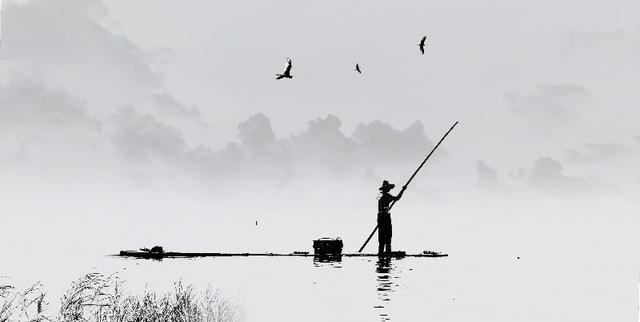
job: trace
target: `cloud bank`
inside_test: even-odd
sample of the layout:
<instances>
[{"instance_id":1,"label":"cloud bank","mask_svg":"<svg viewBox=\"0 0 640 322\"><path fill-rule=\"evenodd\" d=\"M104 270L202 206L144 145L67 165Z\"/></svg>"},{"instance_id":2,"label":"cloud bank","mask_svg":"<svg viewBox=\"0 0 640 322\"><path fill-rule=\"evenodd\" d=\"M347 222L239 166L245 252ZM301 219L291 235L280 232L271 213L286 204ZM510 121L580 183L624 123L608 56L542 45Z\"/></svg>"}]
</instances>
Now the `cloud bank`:
<instances>
[{"instance_id":1,"label":"cloud bank","mask_svg":"<svg viewBox=\"0 0 640 322\"><path fill-rule=\"evenodd\" d=\"M618 158L631 156L635 154L634 150L622 144L612 143L586 143L581 146L583 149L569 149L565 151L566 156L569 161L578 162L597 162L606 161Z\"/></svg>"},{"instance_id":2,"label":"cloud bank","mask_svg":"<svg viewBox=\"0 0 640 322\"><path fill-rule=\"evenodd\" d=\"M276 178L281 181L297 177L335 175L363 176L368 172L381 166L392 166L418 162L433 145L424 133L423 125L419 122L400 130L380 121L361 123L351 135L345 135L340 128L341 122L337 116L332 115L309 121L305 130L285 138L277 137L272 128L270 118L259 112L238 124L238 142L229 142L222 150L214 150L204 145L189 147L179 130L158 120L150 114L139 113L132 107L123 107L110 118L113 131L111 138L116 154L126 162L149 163L160 162L173 165L178 172L194 174L201 178L236 179L245 176L256 176L266 178Z\"/></svg>"},{"instance_id":3,"label":"cloud bank","mask_svg":"<svg viewBox=\"0 0 640 322\"><path fill-rule=\"evenodd\" d=\"M517 170L510 173L511 178L515 180L523 183L534 192L541 195L564 198L570 196L579 196L601 194L609 194L617 192L617 188L611 184L592 176L572 176L564 174L564 168L561 162L550 157L540 157L534 161L531 168L522 167Z\"/></svg>"},{"instance_id":4,"label":"cloud bank","mask_svg":"<svg viewBox=\"0 0 640 322\"><path fill-rule=\"evenodd\" d=\"M579 117L583 112L580 105L589 95L588 91L583 87L573 84L549 84L538 86L533 93L526 95L519 95L512 93L508 93L506 97L512 113L520 118L533 128L546 134L553 132L559 127Z\"/></svg>"}]
</instances>

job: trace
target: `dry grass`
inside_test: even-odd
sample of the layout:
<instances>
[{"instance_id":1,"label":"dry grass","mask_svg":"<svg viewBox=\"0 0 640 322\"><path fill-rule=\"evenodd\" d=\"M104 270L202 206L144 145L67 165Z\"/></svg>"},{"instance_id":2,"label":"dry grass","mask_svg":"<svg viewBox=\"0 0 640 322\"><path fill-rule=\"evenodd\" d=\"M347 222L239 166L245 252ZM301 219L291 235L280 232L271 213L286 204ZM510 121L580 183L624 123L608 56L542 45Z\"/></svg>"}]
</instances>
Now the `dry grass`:
<instances>
[{"instance_id":1,"label":"dry grass","mask_svg":"<svg viewBox=\"0 0 640 322\"><path fill-rule=\"evenodd\" d=\"M181 322L192 321L227 322L239 320L239 306L237 302L226 298L218 291L209 286L203 293L199 293L190 285L186 285L181 281L175 282L173 290L165 294L159 294L148 291L141 295L129 295L125 296L122 292L122 283L117 276L92 273L84 276L73 283L62 298L59 313L54 317L50 317L44 314L46 308L45 295L39 282L24 291L20 292L10 285L0 284L0 322L11 321L93 321L97 322L126 321L172 321Z\"/></svg>"},{"instance_id":2,"label":"dry grass","mask_svg":"<svg viewBox=\"0 0 640 322\"><path fill-rule=\"evenodd\" d=\"M7 282L5 277L0 280L0 322L15 321L54 321L47 317L44 313L48 304L45 300L45 293L40 282L35 283L23 291L18 290Z\"/></svg>"}]
</instances>

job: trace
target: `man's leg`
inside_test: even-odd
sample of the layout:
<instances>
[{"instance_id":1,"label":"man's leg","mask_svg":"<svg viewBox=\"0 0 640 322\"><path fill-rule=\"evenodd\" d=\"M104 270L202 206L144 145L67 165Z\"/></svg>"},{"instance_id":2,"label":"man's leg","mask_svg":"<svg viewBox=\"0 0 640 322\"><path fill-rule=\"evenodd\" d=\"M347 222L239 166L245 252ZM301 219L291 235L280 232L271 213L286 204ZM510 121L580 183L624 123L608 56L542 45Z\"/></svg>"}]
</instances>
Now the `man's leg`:
<instances>
[{"instance_id":1,"label":"man's leg","mask_svg":"<svg viewBox=\"0 0 640 322\"><path fill-rule=\"evenodd\" d=\"M391 251L391 244L390 240L387 239L384 243L384 251L385 255L389 255Z\"/></svg>"},{"instance_id":2,"label":"man's leg","mask_svg":"<svg viewBox=\"0 0 640 322\"><path fill-rule=\"evenodd\" d=\"M389 223L389 227L387 229L387 254L391 255L391 236L392 232L391 227L391 223Z\"/></svg>"},{"instance_id":3,"label":"man's leg","mask_svg":"<svg viewBox=\"0 0 640 322\"><path fill-rule=\"evenodd\" d=\"M385 251L385 247L388 239L388 234L385 226L384 225L380 226L379 225L378 236L379 246L378 250L378 254L380 255L384 255Z\"/></svg>"}]
</instances>

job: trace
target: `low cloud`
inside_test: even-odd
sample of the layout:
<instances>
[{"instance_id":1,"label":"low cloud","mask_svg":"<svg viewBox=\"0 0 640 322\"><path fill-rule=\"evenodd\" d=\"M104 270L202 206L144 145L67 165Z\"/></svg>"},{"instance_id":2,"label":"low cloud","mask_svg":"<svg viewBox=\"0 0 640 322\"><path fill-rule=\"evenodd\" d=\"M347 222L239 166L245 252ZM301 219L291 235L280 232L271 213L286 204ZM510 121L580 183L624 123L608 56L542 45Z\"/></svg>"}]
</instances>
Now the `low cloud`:
<instances>
[{"instance_id":1,"label":"low cloud","mask_svg":"<svg viewBox=\"0 0 640 322\"><path fill-rule=\"evenodd\" d=\"M91 117L86 113L84 103L61 90L53 90L47 87L42 81L24 74L14 74L5 86L0 86L0 125L5 130L18 128L22 131L33 132L43 132L96 131L100 130L101 125L99 121Z\"/></svg>"},{"instance_id":2,"label":"low cloud","mask_svg":"<svg viewBox=\"0 0 640 322\"><path fill-rule=\"evenodd\" d=\"M508 193L513 191L506 183L499 179L499 175L497 170L490 166L486 164L483 160L479 160L476 164L476 171L478 178L475 186L478 191L485 194Z\"/></svg>"},{"instance_id":3,"label":"low cloud","mask_svg":"<svg viewBox=\"0 0 640 322\"><path fill-rule=\"evenodd\" d=\"M133 107L127 106L118 110L111 118L114 128L112 139L113 144L118 155L126 159L138 161L144 161L153 160L159 158L165 161L174 162L182 159L186 150L186 143L181 132L171 126L158 121L151 115L138 114Z\"/></svg>"},{"instance_id":4,"label":"low cloud","mask_svg":"<svg viewBox=\"0 0 640 322\"><path fill-rule=\"evenodd\" d=\"M359 124L350 136L345 135L341 128L341 121L335 114L309 121L306 129L287 138L276 138L269 119L264 114L260 113L239 124L240 147L247 153L247 165L268 164L278 169L277 176L303 175L308 171L340 175L351 172L355 169L361 169L357 173L364 175L364 169L374 169L379 166L396 165L406 162L416 163L433 144L424 133L424 128L420 122L416 122L406 129L398 130L387 124L380 121Z\"/></svg>"},{"instance_id":5,"label":"low cloud","mask_svg":"<svg viewBox=\"0 0 640 322\"><path fill-rule=\"evenodd\" d=\"M106 79L122 82L150 85L158 81L159 77L146 62L142 51L125 36L113 32L106 27L114 22L109 19L107 7L99 0L32 0L20 3L5 1L3 11L3 22L2 57L17 61L63 70L68 78L71 74L100 83Z\"/></svg>"},{"instance_id":6,"label":"low cloud","mask_svg":"<svg viewBox=\"0 0 640 322\"><path fill-rule=\"evenodd\" d=\"M11 183L22 182L34 179L31 175L38 175L38 180L68 176L75 178L79 172L91 168L103 166L102 162L109 159L104 157L102 149L105 145L104 123L89 113L85 101L77 98L66 91L52 86L44 80L26 73L15 73L0 83L0 166L0 172L5 178L12 177Z\"/></svg>"},{"instance_id":7,"label":"low cloud","mask_svg":"<svg viewBox=\"0 0 640 322\"><path fill-rule=\"evenodd\" d=\"M271 121L262 113L259 113L252 116L238 125L238 135L242 145L247 151L251 157L260 158L283 153L284 149L283 142L277 139L271 125Z\"/></svg>"},{"instance_id":8,"label":"low cloud","mask_svg":"<svg viewBox=\"0 0 640 322\"><path fill-rule=\"evenodd\" d=\"M81 163L83 152L95 150L102 134L102 123L87 113L85 103L64 91L51 88L40 79L24 74L13 74L5 84L0 84L0 138L0 160L1 164L25 165L33 159L38 160L48 168L74 163Z\"/></svg>"},{"instance_id":9,"label":"low cloud","mask_svg":"<svg viewBox=\"0 0 640 322\"><path fill-rule=\"evenodd\" d=\"M566 33L560 37L568 50L596 50L598 49L605 50L610 53L613 47L617 51L627 53L638 51L639 48L638 43L640 40L640 31L637 27L634 29L615 29L586 31L573 31Z\"/></svg>"},{"instance_id":10,"label":"low cloud","mask_svg":"<svg viewBox=\"0 0 640 322\"><path fill-rule=\"evenodd\" d=\"M299 158L305 158L313 160L325 160L330 162L334 160L342 160L341 156L352 154L357 147L357 143L344 135L340 129L341 125L341 120L337 117L329 114L326 118L309 121L307 130L297 135L294 135L290 140L290 145L293 151L295 151L295 156Z\"/></svg>"},{"instance_id":11,"label":"low cloud","mask_svg":"<svg viewBox=\"0 0 640 322\"><path fill-rule=\"evenodd\" d=\"M287 144L291 150L292 157L299 163L322 165L331 171L340 172L350 170L354 163L356 156L356 150L358 147L358 143L347 137L341 130L341 120L337 117L333 115L328 115L327 117L310 121L306 130L301 133L294 135L289 139Z\"/></svg>"},{"instance_id":12,"label":"low cloud","mask_svg":"<svg viewBox=\"0 0 640 322\"><path fill-rule=\"evenodd\" d=\"M217 151L213 151L207 147L201 146L186 152L185 156L189 171L198 177L204 179L221 178L221 177L237 175L238 171L242 168L246 158L245 152L237 143L229 143L224 149Z\"/></svg>"},{"instance_id":13,"label":"low cloud","mask_svg":"<svg viewBox=\"0 0 640 322\"><path fill-rule=\"evenodd\" d=\"M380 163L391 163L409 161L414 162L422 157L426 151L433 148L434 144L424 133L424 126L421 122L416 121L407 128L403 130L397 130L390 125L377 120L369 123L362 123L356 128L350 138L357 144L359 153L365 158L373 160Z\"/></svg>"},{"instance_id":14,"label":"low cloud","mask_svg":"<svg viewBox=\"0 0 640 322\"><path fill-rule=\"evenodd\" d=\"M22 165L28 162L31 153L28 147L24 143L13 140L6 140L2 137L0 137L0 164L7 165Z\"/></svg>"},{"instance_id":15,"label":"low cloud","mask_svg":"<svg viewBox=\"0 0 640 322\"><path fill-rule=\"evenodd\" d=\"M422 124L417 122L402 131L380 121L360 124L352 136L347 136L340 130L341 120L333 115L309 121L307 129L286 138L278 138L273 131L269 118L261 112L238 124L239 142L230 142L222 150L214 150L206 146L189 147L181 132L149 115L140 114L132 107L123 107L110 118L113 126L112 142L117 154L125 160L149 163L156 160L181 168L183 172L194 174L201 178L241 178L248 175L255 179L261 178L281 184L293 179L314 176L324 177L349 175L363 178L380 166L392 166L407 162L416 163L433 144L424 134Z\"/></svg>"},{"instance_id":16,"label":"low cloud","mask_svg":"<svg viewBox=\"0 0 640 322\"><path fill-rule=\"evenodd\" d=\"M613 143L586 143L581 146L581 149L571 149L564 151L568 160L574 162L583 162L585 163L607 161L621 157L625 157L633 155L635 151L625 145Z\"/></svg>"},{"instance_id":17,"label":"low cloud","mask_svg":"<svg viewBox=\"0 0 640 322\"><path fill-rule=\"evenodd\" d=\"M158 112L164 115L179 119L195 121L198 124L203 127L208 128L207 124L204 120L198 107L195 106L189 107L181 103L173 96L165 91L164 92L152 94L151 97L152 101Z\"/></svg>"},{"instance_id":18,"label":"low cloud","mask_svg":"<svg viewBox=\"0 0 640 322\"><path fill-rule=\"evenodd\" d=\"M515 115L519 117L532 127L548 134L553 131L558 127L579 117L582 112L579 105L584 102L589 95L588 91L584 88L580 86L572 84L560 84L556 85L540 85L530 95L519 95L512 93L507 93L507 100L510 105L510 111Z\"/></svg>"},{"instance_id":19,"label":"low cloud","mask_svg":"<svg viewBox=\"0 0 640 322\"><path fill-rule=\"evenodd\" d=\"M600 193L611 193L618 190L612 185L592 176L571 176L564 174L564 166L558 161L549 157L542 157L535 160L531 169L521 168L512 174L513 178L523 181L529 187L539 194L555 196L582 195Z\"/></svg>"}]
</instances>

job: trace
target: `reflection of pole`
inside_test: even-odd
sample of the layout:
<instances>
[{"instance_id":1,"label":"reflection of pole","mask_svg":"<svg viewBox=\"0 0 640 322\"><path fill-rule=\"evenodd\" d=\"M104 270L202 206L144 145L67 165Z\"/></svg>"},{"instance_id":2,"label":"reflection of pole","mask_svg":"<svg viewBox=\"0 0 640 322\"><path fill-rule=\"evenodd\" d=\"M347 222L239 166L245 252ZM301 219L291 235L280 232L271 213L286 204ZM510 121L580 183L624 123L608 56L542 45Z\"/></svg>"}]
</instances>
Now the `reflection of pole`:
<instances>
[{"instance_id":1,"label":"reflection of pole","mask_svg":"<svg viewBox=\"0 0 640 322\"><path fill-rule=\"evenodd\" d=\"M442 142L458 123L459 122L455 122L434 147L427 156L422 162L407 182L402 188L403 193L410 183L431 156ZM378 227L377 224L372 232L358 251L360 254L377 230ZM388 210L389 210L396 204L397 199L390 204Z\"/></svg>"}]
</instances>

